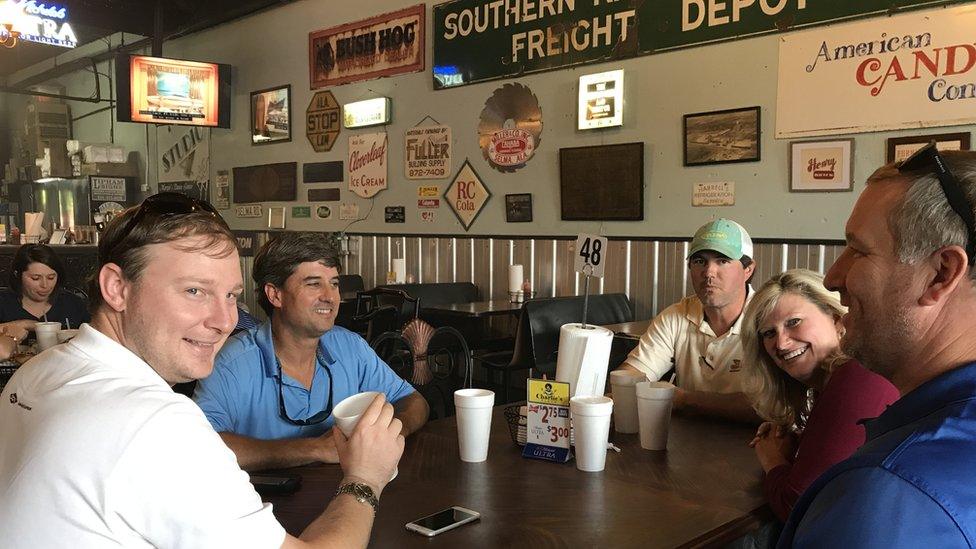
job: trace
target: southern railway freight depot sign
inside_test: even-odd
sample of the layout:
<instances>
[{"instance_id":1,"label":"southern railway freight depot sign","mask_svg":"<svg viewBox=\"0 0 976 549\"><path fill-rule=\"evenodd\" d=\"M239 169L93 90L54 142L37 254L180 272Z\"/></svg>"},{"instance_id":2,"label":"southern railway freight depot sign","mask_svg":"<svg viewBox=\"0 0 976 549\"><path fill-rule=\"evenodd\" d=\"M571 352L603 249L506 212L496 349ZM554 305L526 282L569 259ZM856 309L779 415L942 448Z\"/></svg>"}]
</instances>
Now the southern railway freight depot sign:
<instances>
[{"instance_id":1,"label":"southern railway freight depot sign","mask_svg":"<svg viewBox=\"0 0 976 549\"><path fill-rule=\"evenodd\" d=\"M819 0L455 0L434 6L433 76L435 90L522 74L551 70L573 65L622 59L725 40L748 37L860 17L888 14L893 10L918 8L963 2L967 0L867 0L826 2Z\"/></svg>"}]
</instances>

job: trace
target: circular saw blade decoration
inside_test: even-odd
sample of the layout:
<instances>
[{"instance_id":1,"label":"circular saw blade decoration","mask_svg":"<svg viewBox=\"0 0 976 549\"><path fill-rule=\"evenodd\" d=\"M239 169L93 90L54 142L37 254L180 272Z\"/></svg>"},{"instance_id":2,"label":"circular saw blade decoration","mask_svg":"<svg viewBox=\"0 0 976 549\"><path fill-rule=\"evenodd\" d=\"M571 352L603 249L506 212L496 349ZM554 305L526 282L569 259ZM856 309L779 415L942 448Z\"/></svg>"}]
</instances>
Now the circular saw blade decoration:
<instances>
[{"instance_id":1,"label":"circular saw blade decoration","mask_svg":"<svg viewBox=\"0 0 976 549\"><path fill-rule=\"evenodd\" d=\"M499 171L509 173L523 167L533 156L540 143L543 126L541 111L538 100L528 87L514 82L497 89L487 101L480 115L479 132L479 143L484 157L492 167Z\"/></svg>"}]
</instances>

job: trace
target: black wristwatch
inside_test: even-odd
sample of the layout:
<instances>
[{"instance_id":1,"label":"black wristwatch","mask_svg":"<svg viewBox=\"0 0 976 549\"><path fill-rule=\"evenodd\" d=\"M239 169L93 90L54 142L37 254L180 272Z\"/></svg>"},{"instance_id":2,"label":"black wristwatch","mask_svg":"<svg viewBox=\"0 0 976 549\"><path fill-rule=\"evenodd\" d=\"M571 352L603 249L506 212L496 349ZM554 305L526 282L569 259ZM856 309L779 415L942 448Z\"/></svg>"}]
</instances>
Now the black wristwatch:
<instances>
[{"instance_id":1,"label":"black wristwatch","mask_svg":"<svg viewBox=\"0 0 976 549\"><path fill-rule=\"evenodd\" d=\"M374 513L376 512L378 505L378 499L375 495L373 489L368 485L364 483L352 482L348 482L339 486L335 496L342 494L349 494L355 497L361 503L367 503L372 506Z\"/></svg>"}]
</instances>

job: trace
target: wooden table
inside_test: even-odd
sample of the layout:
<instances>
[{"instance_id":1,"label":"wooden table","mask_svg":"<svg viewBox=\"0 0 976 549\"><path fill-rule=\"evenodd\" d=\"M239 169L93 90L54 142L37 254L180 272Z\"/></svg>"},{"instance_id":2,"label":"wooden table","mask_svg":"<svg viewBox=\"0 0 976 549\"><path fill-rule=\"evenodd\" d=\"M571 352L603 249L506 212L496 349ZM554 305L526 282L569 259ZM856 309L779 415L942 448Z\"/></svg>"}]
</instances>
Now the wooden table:
<instances>
[{"instance_id":1,"label":"wooden table","mask_svg":"<svg viewBox=\"0 0 976 549\"><path fill-rule=\"evenodd\" d=\"M635 321L617 324L603 325L603 327L609 329L616 335L638 339L646 333L647 329L651 322L649 318L648 320Z\"/></svg>"},{"instance_id":2,"label":"wooden table","mask_svg":"<svg viewBox=\"0 0 976 549\"><path fill-rule=\"evenodd\" d=\"M623 452L609 452L605 472L587 473L576 470L574 462L560 464L524 459L510 437L500 406L493 417L489 458L485 463L467 464L458 459L455 417L434 421L408 439L397 477L383 492L371 539L371 547L553 548L572 547L684 547L721 545L750 531L772 518L761 494L761 469L748 443L755 431L749 426L674 416L667 451L641 450L637 436L611 433L611 439ZM274 506L274 513L290 533L297 535L326 507L342 474L337 465L318 465L293 469L303 476L303 487L294 495L267 498ZM405 523L455 504L481 512L481 520L429 539L404 530Z\"/></svg>"},{"instance_id":3,"label":"wooden table","mask_svg":"<svg viewBox=\"0 0 976 549\"><path fill-rule=\"evenodd\" d=\"M489 301L484 301L465 303L434 305L426 305L421 301L421 309L425 311L435 311L439 313L445 313L474 318L505 315L518 313L522 307L522 303L513 303L508 300L493 300Z\"/></svg>"}]
</instances>

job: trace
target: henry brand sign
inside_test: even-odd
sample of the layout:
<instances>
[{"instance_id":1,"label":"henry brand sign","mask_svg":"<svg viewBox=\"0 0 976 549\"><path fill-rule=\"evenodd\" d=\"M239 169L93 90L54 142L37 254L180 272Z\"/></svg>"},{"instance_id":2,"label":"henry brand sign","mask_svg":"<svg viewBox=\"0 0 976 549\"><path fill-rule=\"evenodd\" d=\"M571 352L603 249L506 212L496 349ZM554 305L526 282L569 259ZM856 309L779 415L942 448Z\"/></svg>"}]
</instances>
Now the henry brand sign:
<instances>
[{"instance_id":1,"label":"henry brand sign","mask_svg":"<svg viewBox=\"0 0 976 549\"><path fill-rule=\"evenodd\" d=\"M787 138L976 123L976 12L970 7L954 7L834 26L829 33L809 31L784 35L780 40L776 138Z\"/></svg>"},{"instance_id":2,"label":"henry brand sign","mask_svg":"<svg viewBox=\"0 0 976 549\"><path fill-rule=\"evenodd\" d=\"M364 20L309 33L309 68L312 89L404 73L422 71L424 67L425 43L424 39L426 6L422 4Z\"/></svg>"},{"instance_id":3,"label":"henry brand sign","mask_svg":"<svg viewBox=\"0 0 976 549\"><path fill-rule=\"evenodd\" d=\"M436 89L548 70L580 64L627 58L680 48L801 28L860 17L889 14L892 9L907 9L962 2L966 0L861 0L848 2L812 0L454 0L434 6L433 84Z\"/></svg>"},{"instance_id":4,"label":"henry brand sign","mask_svg":"<svg viewBox=\"0 0 976 549\"><path fill-rule=\"evenodd\" d=\"M364 198L370 198L387 187L387 133L364 134L354 135L349 138L349 156L347 165L349 170L349 190Z\"/></svg>"}]
</instances>

